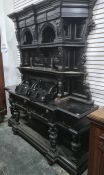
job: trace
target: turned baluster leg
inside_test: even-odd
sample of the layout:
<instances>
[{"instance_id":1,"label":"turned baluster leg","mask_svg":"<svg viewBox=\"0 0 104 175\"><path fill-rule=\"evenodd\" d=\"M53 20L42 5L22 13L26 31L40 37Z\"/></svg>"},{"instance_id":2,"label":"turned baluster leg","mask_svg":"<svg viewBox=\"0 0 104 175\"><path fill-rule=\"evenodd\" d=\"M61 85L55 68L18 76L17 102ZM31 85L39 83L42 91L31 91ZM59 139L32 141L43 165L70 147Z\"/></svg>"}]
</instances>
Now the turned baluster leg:
<instances>
[{"instance_id":1,"label":"turned baluster leg","mask_svg":"<svg viewBox=\"0 0 104 175\"><path fill-rule=\"evenodd\" d=\"M77 154L78 156L81 149L80 136L78 135L73 135L72 138L71 147L73 154L77 156Z\"/></svg>"},{"instance_id":2,"label":"turned baluster leg","mask_svg":"<svg viewBox=\"0 0 104 175\"><path fill-rule=\"evenodd\" d=\"M57 129L55 125L54 124L50 124L49 131L48 129L49 134L49 138L51 147L51 151L54 153L56 153L57 149L56 148L58 133L57 135Z\"/></svg>"},{"instance_id":3,"label":"turned baluster leg","mask_svg":"<svg viewBox=\"0 0 104 175\"><path fill-rule=\"evenodd\" d=\"M13 102L11 98L10 101L10 105L11 103L10 110L12 115L11 118L12 119L15 121L15 124L19 124L20 113L19 110L16 109L16 106L14 100Z\"/></svg>"},{"instance_id":4,"label":"turned baluster leg","mask_svg":"<svg viewBox=\"0 0 104 175\"><path fill-rule=\"evenodd\" d=\"M20 114L20 112L16 109L15 108L14 112L13 116L14 114L14 118L16 122L16 124L19 124Z\"/></svg>"},{"instance_id":5,"label":"turned baluster leg","mask_svg":"<svg viewBox=\"0 0 104 175\"><path fill-rule=\"evenodd\" d=\"M14 114L13 116L15 108L15 103L10 99L9 98L10 105L12 106L10 106L11 118L14 118Z\"/></svg>"},{"instance_id":6,"label":"turned baluster leg","mask_svg":"<svg viewBox=\"0 0 104 175\"><path fill-rule=\"evenodd\" d=\"M78 135L73 135L72 137L71 148L74 158L75 163L76 161L77 168L76 173L72 173L72 175L74 174L75 175L82 175L81 171L80 173L79 170L79 163L80 165L79 161L79 157L81 156L80 152L81 154L81 145L80 136Z\"/></svg>"},{"instance_id":7,"label":"turned baluster leg","mask_svg":"<svg viewBox=\"0 0 104 175\"><path fill-rule=\"evenodd\" d=\"M58 98L60 98L64 95L63 82L61 78L58 82L58 96L57 94Z\"/></svg>"}]
</instances>

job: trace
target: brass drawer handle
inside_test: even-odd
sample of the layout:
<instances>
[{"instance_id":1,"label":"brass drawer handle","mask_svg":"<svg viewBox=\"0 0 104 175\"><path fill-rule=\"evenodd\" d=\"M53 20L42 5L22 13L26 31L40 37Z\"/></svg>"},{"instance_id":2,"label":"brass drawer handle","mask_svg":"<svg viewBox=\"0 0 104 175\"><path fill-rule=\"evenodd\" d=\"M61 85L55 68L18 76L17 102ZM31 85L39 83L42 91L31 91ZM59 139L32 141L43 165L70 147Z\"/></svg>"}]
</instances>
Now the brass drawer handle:
<instances>
[{"instance_id":1,"label":"brass drawer handle","mask_svg":"<svg viewBox=\"0 0 104 175\"><path fill-rule=\"evenodd\" d=\"M99 148L104 154L104 142L101 141L99 144Z\"/></svg>"},{"instance_id":2,"label":"brass drawer handle","mask_svg":"<svg viewBox=\"0 0 104 175\"><path fill-rule=\"evenodd\" d=\"M104 133L100 136L99 137L101 140L99 144L99 148L104 154Z\"/></svg>"},{"instance_id":3,"label":"brass drawer handle","mask_svg":"<svg viewBox=\"0 0 104 175\"><path fill-rule=\"evenodd\" d=\"M100 136L99 137L103 142L104 140L104 133Z\"/></svg>"}]
</instances>

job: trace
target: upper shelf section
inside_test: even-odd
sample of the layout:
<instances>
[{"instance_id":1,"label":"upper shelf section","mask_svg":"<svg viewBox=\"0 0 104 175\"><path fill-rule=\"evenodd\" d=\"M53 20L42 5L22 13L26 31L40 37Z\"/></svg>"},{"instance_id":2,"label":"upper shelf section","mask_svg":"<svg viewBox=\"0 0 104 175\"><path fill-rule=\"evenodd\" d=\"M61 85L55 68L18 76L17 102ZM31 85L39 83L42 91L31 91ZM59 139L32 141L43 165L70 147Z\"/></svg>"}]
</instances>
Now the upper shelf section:
<instances>
[{"instance_id":1,"label":"upper shelf section","mask_svg":"<svg viewBox=\"0 0 104 175\"><path fill-rule=\"evenodd\" d=\"M63 43L69 46L73 45L74 46L78 45L83 45L84 41L85 41L86 27L86 19L88 18L89 10L89 1L87 0L52 0L45 0L40 3L33 5L32 5L17 12L10 14L9 16L15 23L17 31L17 38L20 46L21 45L38 45L46 47L49 42L50 45L50 42L53 47L52 43Z\"/></svg>"}]
</instances>

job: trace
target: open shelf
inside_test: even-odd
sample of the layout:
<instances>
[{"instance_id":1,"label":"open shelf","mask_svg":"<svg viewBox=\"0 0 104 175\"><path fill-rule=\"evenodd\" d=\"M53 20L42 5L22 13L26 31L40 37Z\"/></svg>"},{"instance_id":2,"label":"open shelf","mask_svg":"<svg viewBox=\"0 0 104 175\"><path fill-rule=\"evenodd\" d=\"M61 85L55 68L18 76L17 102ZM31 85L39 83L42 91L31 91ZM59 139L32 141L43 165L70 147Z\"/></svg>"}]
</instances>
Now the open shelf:
<instances>
[{"instance_id":1,"label":"open shelf","mask_svg":"<svg viewBox=\"0 0 104 175\"><path fill-rule=\"evenodd\" d=\"M41 73L39 72L52 74L59 75L72 76L80 76L85 74L83 72L71 71L60 71L54 70L50 68L38 67L18 67L19 70L24 71L38 72Z\"/></svg>"},{"instance_id":2,"label":"open shelf","mask_svg":"<svg viewBox=\"0 0 104 175\"><path fill-rule=\"evenodd\" d=\"M63 43L61 42L57 43L53 42L55 43L47 43L37 44L39 43L35 44L31 44L27 45L29 44L25 45L18 45L18 47L20 47L22 49L29 49L39 48L43 48L47 47L45 48L54 47L83 47L86 45L82 42L83 43L79 42L67 42Z\"/></svg>"}]
</instances>

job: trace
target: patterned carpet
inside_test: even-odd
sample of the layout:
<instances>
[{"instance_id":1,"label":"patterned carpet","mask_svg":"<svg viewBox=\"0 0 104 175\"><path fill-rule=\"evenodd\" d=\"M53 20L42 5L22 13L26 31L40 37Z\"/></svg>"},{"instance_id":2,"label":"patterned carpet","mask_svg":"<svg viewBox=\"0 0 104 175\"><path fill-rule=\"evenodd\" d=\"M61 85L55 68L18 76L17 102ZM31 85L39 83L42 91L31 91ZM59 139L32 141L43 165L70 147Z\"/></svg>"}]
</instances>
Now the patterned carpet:
<instances>
[{"instance_id":1,"label":"patterned carpet","mask_svg":"<svg viewBox=\"0 0 104 175\"><path fill-rule=\"evenodd\" d=\"M49 166L45 158L36 150L33 147L20 137L16 135L13 135L13 133L10 127L7 126L7 122L0 124L0 175L68 175L68 173L64 171L59 165Z\"/></svg>"}]
</instances>

